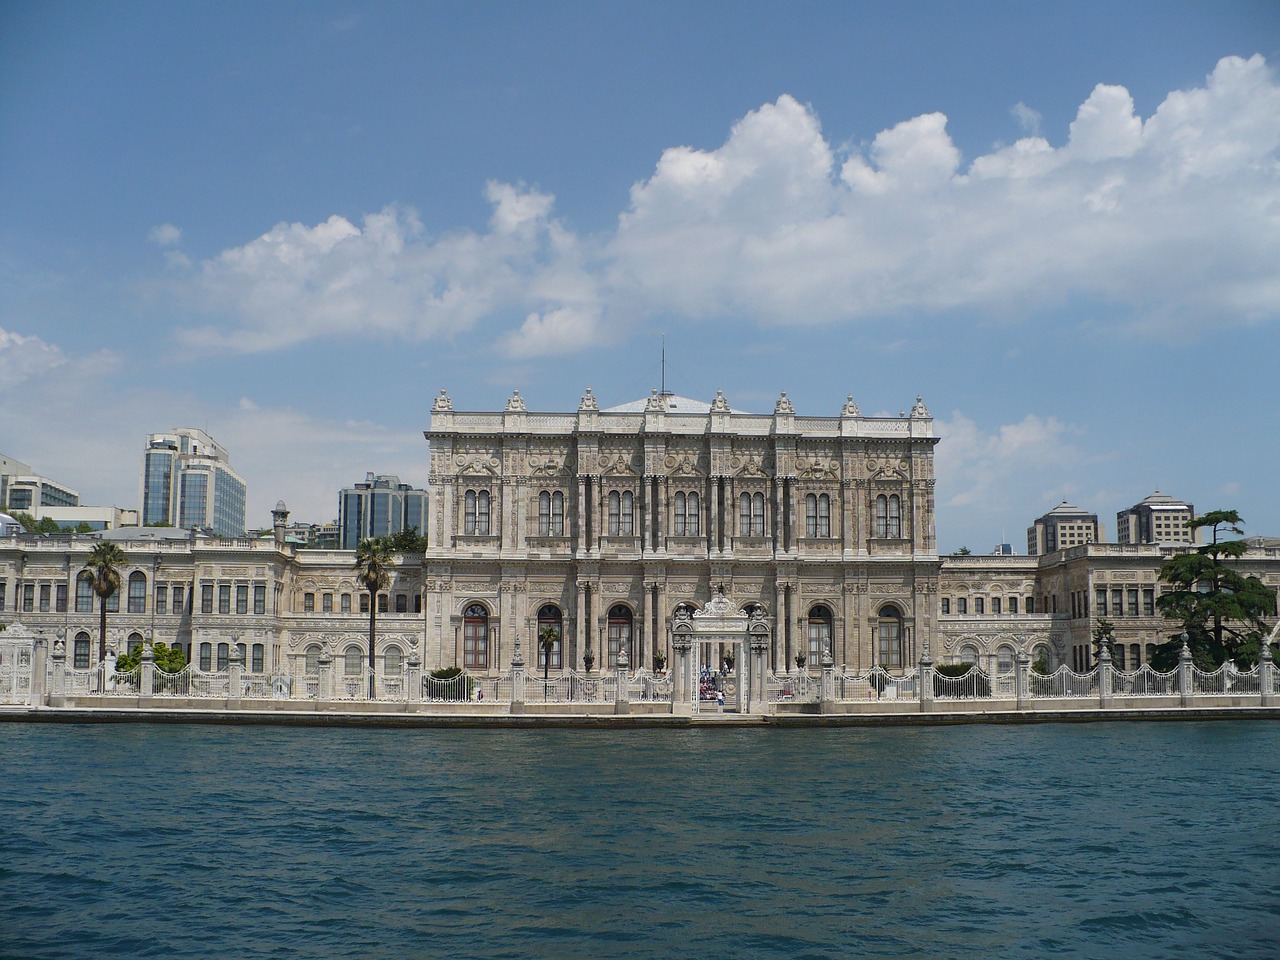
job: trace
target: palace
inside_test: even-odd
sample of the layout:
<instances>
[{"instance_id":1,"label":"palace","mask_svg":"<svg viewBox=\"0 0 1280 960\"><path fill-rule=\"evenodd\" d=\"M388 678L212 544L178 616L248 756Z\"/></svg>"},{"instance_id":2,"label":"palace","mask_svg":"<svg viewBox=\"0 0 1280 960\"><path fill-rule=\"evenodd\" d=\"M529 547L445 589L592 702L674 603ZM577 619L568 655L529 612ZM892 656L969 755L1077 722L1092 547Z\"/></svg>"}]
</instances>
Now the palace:
<instances>
[{"instance_id":1,"label":"palace","mask_svg":"<svg viewBox=\"0 0 1280 960\"><path fill-rule=\"evenodd\" d=\"M927 650L934 661L974 662L990 674L1007 674L1019 653L1050 667L1092 668L1091 630L1100 616L1115 624L1117 668L1135 670L1175 630L1156 609L1161 562L1190 543L1075 543L1035 556L939 556L936 547L933 419L921 398L897 418L864 417L851 397L833 417L798 416L784 392L769 415L736 411L719 392L710 404L663 393L603 411L589 388L574 413L530 413L516 391L501 412L461 412L442 390L431 408L426 554L396 557L390 587L378 596L376 673L398 676L411 659L428 671L457 666L478 677L509 672L519 643L530 671L613 670L619 661L648 670L672 656L673 630L712 603L758 628L764 668L783 674L801 658L815 665L825 653L846 674L911 671ZM128 557L121 591L109 601L109 644L122 653L151 639L181 646L199 670L223 670L237 649L246 672L311 676L325 656L339 675L364 675L369 597L355 579L353 551L301 549L286 540L288 509L282 502L274 512L274 537L219 539L166 528L122 528L88 536L0 537L0 619L51 639L64 636L68 669L88 669L96 651L98 604L82 570L98 538L115 540ZM1240 565L1273 587L1280 586L1280 543L1255 537ZM727 648L705 643L697 662L716 664ZM547 651L536 641L549 629L559 639Z\"/></svg>"}]
</instances>

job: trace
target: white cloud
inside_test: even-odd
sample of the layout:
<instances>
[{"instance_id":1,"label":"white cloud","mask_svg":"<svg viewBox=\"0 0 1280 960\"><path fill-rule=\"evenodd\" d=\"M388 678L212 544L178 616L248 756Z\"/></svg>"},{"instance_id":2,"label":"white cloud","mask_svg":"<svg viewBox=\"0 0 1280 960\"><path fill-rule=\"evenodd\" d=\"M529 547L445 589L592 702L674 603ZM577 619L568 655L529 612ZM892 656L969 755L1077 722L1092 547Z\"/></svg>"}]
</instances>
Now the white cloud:
<instances>
[{"instance_id":1,"label":"white cloud","mask_svg":"<svg viewBox=\"0 0 1280 960\"><path fill-rule=\"evenodd\" d=\"M448 336L490 318L524 317L498 339L507 355L525 357L567 351L620 337L647 313L691 319L730 317L763 325L862 322L904 312L944 315L956 307L1016 315L1075 299L1109 302L1127 310L1135 326L1188 330L1206 323L1256 322L1280 317L1280 156L1280 85L1262 57L1222 59L1202 88L1173 92L1145 122L1124 87L1099 84L1080 106L1061 147L1039 134L1040 114L1020 103L1012 111L1031 136L964 163L939 112L910 118L876 135L866 147L838 158L812 109L787 95L746 115L715 150L678 146L664 151L650 177L635 184L614 232L600 237L579 237L555 220L552 196L505 183L487 185L492 212L487 229L431 236L411 209L392 206L355 224L339 215L315 226L280 224L262 237L202 263L187 289L219 321L185 335L193 342L243 351L274 349L315 337L379 334L412 339Z\"/></svg>"},{"instance_id":2,"label":"white cloud","mask_svg":"<svg viewBox=\"0 0 1280 960\"><path fill-rule=\"evenodd\" d=\"M1011 108L1010 113L1018 122L1023 131L1031 137L1039 137L1041 124L1043 120L1042 114L1020 101Z\"/></svg>"},{"instance_id":3,"label":"white cloud","mask_svg":"<svg viewBox=\"0 0 1280 960\"><path fill-rule=\"evenodd\" d=\"M46 375L65 365L67 361L61 350L35 336L25 336L0 328L0 390L9 391L28 380Z\"/></svg>"}]
</instances>

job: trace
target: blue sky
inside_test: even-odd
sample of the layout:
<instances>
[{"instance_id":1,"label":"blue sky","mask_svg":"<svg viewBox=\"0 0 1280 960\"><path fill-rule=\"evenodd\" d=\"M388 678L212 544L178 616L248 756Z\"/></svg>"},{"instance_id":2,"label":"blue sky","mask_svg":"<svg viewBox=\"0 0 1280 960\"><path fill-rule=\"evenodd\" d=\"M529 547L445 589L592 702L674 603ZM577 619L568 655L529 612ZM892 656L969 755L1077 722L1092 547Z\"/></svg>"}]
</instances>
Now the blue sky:
<instances>
[{"instance_id":1,"label":"blue sky","mask_svg":"<svg viewBox=\"0 0 1280 960\"><path fill-rule=\"evenodd\" d=\"M1280 6L1273 3L845 3L445 4L17 3L0 6L0 449L99 502L135 506L144 434L197 425L226 445L249 486L250 524L265 523L280 497L305 521L332 518L338 489L374 471L424 483L430 397L445 386L459 409L498 408L517 387L533 409L572 409L589 384L607 405L643 396L657 381L664 333L669 388L707 400L720 388L737 408L767 413L784 389L802 414L835 416L849 393L867 414L896 414L921 393L937 420L940 548L986 550L1003 538L1023 549L1027 523L1064 498L1096 511L1114 534L1114 513L1158 488L1206 508L1238 507L1252 533L1279 535L1276 372L1280 340Z\"/></svg>"}]
</instances>

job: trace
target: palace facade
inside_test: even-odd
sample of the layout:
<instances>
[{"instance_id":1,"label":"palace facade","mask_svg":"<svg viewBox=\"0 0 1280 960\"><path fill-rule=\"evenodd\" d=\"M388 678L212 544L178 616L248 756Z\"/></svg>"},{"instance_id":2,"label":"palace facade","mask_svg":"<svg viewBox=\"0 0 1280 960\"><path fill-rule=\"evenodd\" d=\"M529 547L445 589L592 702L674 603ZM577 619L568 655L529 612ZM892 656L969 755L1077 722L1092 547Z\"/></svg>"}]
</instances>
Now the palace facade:
<instances>
[{"instance_id":1,"label":"palace facade","mask_svg":"<svg viewBox=\"0 0 1280 960\"><path fill-rule=\"evenodd\" d=\"M589 389L574 413L530 413L517 392L500 412L457 412L442 391L431 414L426 553L396 558L390 587L378 596L377 671L396 674L413 658L427 671L456 666L488 676L509 671L518 641L529 670L612 669L623 652L632 670L670 656L673 624L720 596L768 630L767 666L778 673L792 668L798 656L816 665L825 650L846 673L911 670L927 648L935 661L971 661L1002 674L1020 651L1049 666L1092 667L1091 630L1101 616L1115 624L1117 667L1133 670L1175 630L1157 611L1159 565L1187 543L1082 543L1033 556L939 556L936 547L933 420L921 399L897 418L864 417L850 397L835 417L798 416L784 393L770 415L738 412L719 392L710 404L656 392L638 402L603 410ZM98 606L82 570L100 536L117 541L128 558L121 591L109 603L109 644L121 651L152 638L181 646L200 670L225 669L232 648L241 647L246 672L309 675L326 653L340 674L365 670L369 597L355 580L354 551L301 549L286 538L288 511L282 502L274 513L274 536L222 540L164 528L128 528L81 536L0 537L0 623L19 622L40 635L65 637L68 666L84 670L96 656ZM1240 566L1280 589L1280 542L1255 537ZM559 639L547 656L536 640L549 629ZM715 663L718 651L704 650L699 662Z\"/></svg>"}]
</instances>

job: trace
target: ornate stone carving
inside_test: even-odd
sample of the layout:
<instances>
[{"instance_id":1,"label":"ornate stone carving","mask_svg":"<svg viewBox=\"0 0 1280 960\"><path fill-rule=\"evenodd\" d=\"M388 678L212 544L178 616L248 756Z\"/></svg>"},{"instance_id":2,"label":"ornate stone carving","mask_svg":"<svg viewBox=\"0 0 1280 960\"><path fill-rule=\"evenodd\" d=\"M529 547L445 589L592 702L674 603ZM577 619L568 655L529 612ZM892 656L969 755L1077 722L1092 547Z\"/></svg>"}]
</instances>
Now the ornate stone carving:
<instances>
[{"instance_id":1,"label":"ornate stone carving","mask_svg":"<svg viewBox=\"0 0 1280 960\"><path fill-rule=\"evenodd\" d=\"M868 472L873 478L881 480L905 480L908 476L909 464L908 459L890 456L881 458L867 457L866 466Z\"/></svg>"},{"instance_id":2,"label":"ornate stone carving","mask_svg":"<svg viewBox=\"0 0 1280 960\"><path fill-rule=\"evenodd\" d=\"M730 406L722 391L718 389L714 400L711 405L711 412L716 413L729 413L731 410Z\"/></svg>"},{"instance_id":3,"label":"ornate stone carving","mask_svg":"<svg viewBox=\"0 0 1280 960\"><path fill-rule=\"evenodd\" d=\"M452 401L443 387L433 403L432 412L436 412L453 411Z\"/></svg>"},{"instance_id":4,"label":"ornate stone carving","mask_svg":"<svg viewBox=\"0 0 1280 960\"><path fill-rule=\"evenodd\" d=\"M930 413L923 401L921 395L917 395L914 405L911 412L911 418L915 419L926 418L930 418Z\"/></svg>"},{"instance_id":5,"label":"ornate stone carving","mask_svg":"<svg viewBox=\"0 0 1280 960\"><path fill-rule=\"evenodd\" d=\"M593 395L592 388L588 386L580 402L579 411L599 411L598 399Z\"/></svg>"},{"instance_id":6,"label":"ornate stone carving","mask_svg":"<svg viewBox=\"0 0 1280 960\"><path fill-rule=\"evenodd\" d=\"M455 462L458 467L458 475L465 475L498 476L500 463L499 458L482 454L475 455L464 455L456 457Z\"/></svg>"},{"instance_id":7,"label":"ornate stone carving","mask_svg":"<svg viewBox=\"0 0 1280 960\"><path fill-rule=\"evenodd\" d=\"M837 460L824 457L797 457L796 462L796 475L802 479L836 479L839 474L839 464Z\"/></svg>"},{"instance_id":8,"label":"ornate stone carving","mask_svg":"<svg viewBox=\"0 0 1280 960\"><path fill-rule=\"evenodd\" d=\"M520 395L517 388L508 400L506 406L506 412L526 412L527 408L524 400Z\"/></svg>"},{"instance_id":9,"label":"ornate stone carving","mask_svg":"<svg viewBox=\"0 0 1280 960\"><path fill-rule=\"evenodd\" d=\"M861 415L859 407L850 393L842 409L841 417L860 417Z\"/></svg>"},{"instance_id":10,"label":"ornate stone carving","mask_svg":"<svg viewBox=\"0 0 1280 960\"><path fill-rule=\"evenodd\" d=\"M775 405L775 415L784 414L794 415L795 412L793 404L787 396L786 391L782 391Z\"/></svg>"}]
</instances>

